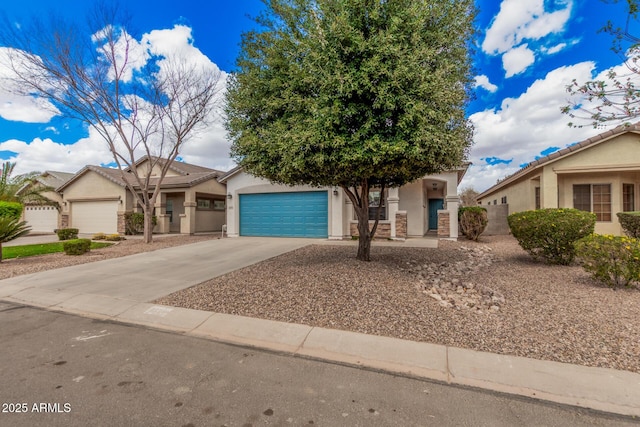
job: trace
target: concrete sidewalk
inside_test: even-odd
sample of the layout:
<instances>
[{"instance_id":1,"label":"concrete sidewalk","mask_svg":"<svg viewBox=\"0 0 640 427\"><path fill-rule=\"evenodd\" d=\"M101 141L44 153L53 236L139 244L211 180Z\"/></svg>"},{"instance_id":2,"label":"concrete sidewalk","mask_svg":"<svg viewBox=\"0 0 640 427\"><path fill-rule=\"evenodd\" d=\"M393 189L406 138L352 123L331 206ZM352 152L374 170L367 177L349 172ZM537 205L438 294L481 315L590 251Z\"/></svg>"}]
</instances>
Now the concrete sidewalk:
<instances>
[{"instance_id":1,"label":"concrete sidewalk","mask_svg":"<svg viewBox=\"0 0 640 427\"><path fill-rule=\"evenodd\" d=\"M248 346L423 378L503 392L625 415L640 416L640 375L631 372L581 366L480 352L464 349L350 332L150 304L157 298L251 264L318 241L306 239L235 238L209 241L7 279L0 281L0 300L78 314L89 317L142 325L240 345Z\"/></svg>"}]
</instances>

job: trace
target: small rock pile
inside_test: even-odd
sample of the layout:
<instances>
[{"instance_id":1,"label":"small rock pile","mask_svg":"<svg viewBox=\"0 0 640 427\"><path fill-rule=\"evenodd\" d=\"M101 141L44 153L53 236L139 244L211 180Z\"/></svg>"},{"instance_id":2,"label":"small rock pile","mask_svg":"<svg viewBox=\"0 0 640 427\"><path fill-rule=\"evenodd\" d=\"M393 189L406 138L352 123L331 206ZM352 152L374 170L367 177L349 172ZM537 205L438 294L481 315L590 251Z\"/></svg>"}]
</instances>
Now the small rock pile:
<instances>
[{"instance_id":1,"label":"small rock pile","mask_svg":"<svg viewBox=\"0 0 640 427\"><path fill-rule=\"evenodd\" d=\"M471 248L462 246L459 250L461 256L459 261L451 262L431 263L410 265L410 271L418 275L418 283L417 288L425 294L434 299L443 307L449 308L470 310L479 313L494 313L500 311L501 307L505 302L504 296L487 286L476 284L470 281L470 277L480 269L491 266L495 259L490 247L486 246Z\"/></svg>"}]
</instances>

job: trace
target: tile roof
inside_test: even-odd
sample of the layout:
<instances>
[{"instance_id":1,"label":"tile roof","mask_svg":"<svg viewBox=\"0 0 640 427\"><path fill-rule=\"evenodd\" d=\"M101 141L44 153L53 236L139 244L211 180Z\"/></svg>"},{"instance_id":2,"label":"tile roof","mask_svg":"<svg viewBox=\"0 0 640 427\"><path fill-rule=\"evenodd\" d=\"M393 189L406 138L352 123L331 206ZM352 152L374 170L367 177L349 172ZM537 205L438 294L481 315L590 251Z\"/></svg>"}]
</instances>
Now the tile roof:
<instances>
[{"instance_id":1,"label":"tile roof","mask_svg":"<svg viewBox=\"0 0 640 427\"><path fill-rule=\"evenodd\" d=\"M161 188L166 188L189 187L208 180L217 178L225 173L217 170L195 165L174 161L170 167L170 169L181 175L175 176L165 176L161 184ZM79 171L70 179L55 189L59 192L89 171L92 171L114 183L123 187L127 186L127 182L135 188L140 188L134 176L130 174L130 168L124 169L125 173L124 177L119 169L109 168L92 165L88 165ZM159 178L150 178L150 186L154 188ZM139 165L148 158L146 156L135 163Z\"/></svg>"},{"instance_id":2,"label":"tile roof","mask_svg":"<svg viewBox=\"0 0 640 427\"><path fill-rule=\"evenodd\" d=\"M574 144L531 162L512 174L502 179L495 185L478 195L478 199L484 197L504 187L522 176L547 164L580 151L588 147L605 141L622 134L632 132L640 132L640 122L632 124L624 124L612 129L582 141Z\"/></svg>"}]
</instances>

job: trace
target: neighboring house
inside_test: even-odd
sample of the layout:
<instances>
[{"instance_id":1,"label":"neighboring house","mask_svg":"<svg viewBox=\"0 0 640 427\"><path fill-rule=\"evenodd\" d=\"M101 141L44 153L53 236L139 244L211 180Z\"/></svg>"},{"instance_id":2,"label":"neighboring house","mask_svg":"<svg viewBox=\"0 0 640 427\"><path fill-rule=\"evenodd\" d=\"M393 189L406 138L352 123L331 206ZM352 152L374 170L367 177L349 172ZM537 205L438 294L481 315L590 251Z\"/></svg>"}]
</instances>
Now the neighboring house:
<instances>
[{"instance_id":1,"label":"neighboring house","mask_svg":"<svg viewBox=\"0 0 640 427\"><path fill-rule=\"evenodd\" d=\"M192 234L198 232L221 231L225 220L225 187L216 180L223 172L203 167L180 162L173 162L160 186L161 191L157 199L154 211L157 218L157 225L153 231L157 233L173 233ZM69 227L78 228L80 233L125 233L124 214L131 212L143 212L128 189L119 170L96 166L86 166L65 183L56 189L62 196L61 227ZM141 171L150 163L146 157L137 161L137 166ZM159 178L159 169L151 178L152 189ZM138 184L133 185L140 192ZM132 176L131 183L135 182Z\"/></svg>"},{"instance_id":2,"label":"neighboring house","mask_svg":"<svg viewBox=\"0 0 640 427\"><path fill-rule=\"evenodd\" d=\"M536 160L482 193L478 197L479 204L484 206L489 205L508 204L508 213L544 208L574 208L595 213L597 218L595 233L622 235L622 230L616 215L618 212L638 210L638 194L640 183L640 123L630 126L620 126Z\"/></svg>"},{"instance_id":3,"label":"neighboring house","mask_svg":"<svg viewBox=\"0 0 640 427\"><path fill-rule=\"evenodd\" d=\"M357 233L357 222L352 203L340 188L329 187L319 188L304 186L286 186L273 184L268 181L245 173L241 167L236 167L222 176L219 181L227 185L227 232L230 237L245 236L313 237L335 239L350 238ZM469 166L465 165L457 170L424 177L404 186L385 190L383 208L376 236L402 240L407 237L422 237L430 231L437 232L438 237L454 239L458 238L458 227L457 214L459 202L457 187ZM370 197L370 215L374 216L381 192L372 189Z\"/></svg>"},{"instance_id":4,"label":"neighboring house","mask_svg":"<svg viewBox=\"0 0 640 427\"><path fill-rule=\"evenodd\" d=\"M23 212L23 218L31 228L31 233L52 233L55 229L59 228L59 211L62 205L62 196L54 190L63 184L75 175L72 173L53 171L45 171L34 179L31 183L21 189L19 193L33 187L48 187L52 189L51 191L46 191L40 194L51 201L51 203L26 203Z\"/></svg>"}]
</instances>

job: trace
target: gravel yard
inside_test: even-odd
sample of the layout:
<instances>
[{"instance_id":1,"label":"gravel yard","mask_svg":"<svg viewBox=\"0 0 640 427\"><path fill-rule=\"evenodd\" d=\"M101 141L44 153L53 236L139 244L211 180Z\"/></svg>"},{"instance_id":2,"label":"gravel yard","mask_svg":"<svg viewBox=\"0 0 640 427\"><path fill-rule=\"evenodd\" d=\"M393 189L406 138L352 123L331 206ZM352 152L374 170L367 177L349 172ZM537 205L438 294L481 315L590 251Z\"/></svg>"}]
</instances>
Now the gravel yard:
<instances>
[{"instance_id":1,"label":"gravel yard","mask_svg":"<svg viewBox=\"0 0 640 427\"><path fill-rule=\"evenodd\" d=\"M69 256L63 253L59 253L29 257L3 260L0 264L0 279L74 265L114 258L181 245L217 238L215 235L206 235L188 236L177 235L165 237L155 237L152 243L148 245L144 243L138 238L132 238L118 242L109 247L93 250L86 254L78 256Z\"/></svg>"},{"instance_id":2,"label":"gravel yard","mask_svg":"<svg viewBox=\"0 0 640 427\"><path fill-rule=\"evenodd\" d=\"M481 242L440 242L438 249L373 246L371 264L355 261L355 246L312 245L228 274L156 301L162 304L401 338L504 354L640 372L640 289L611 290L596 283L579 267L550 266L532 261L511 236L481 237Z\"/></svg>"}]
</instances>

